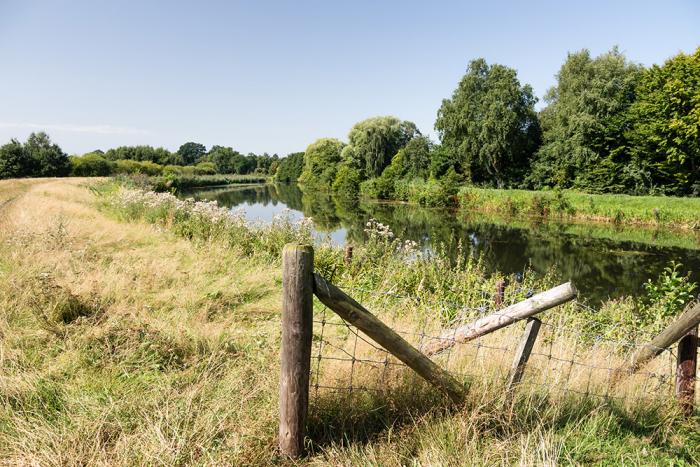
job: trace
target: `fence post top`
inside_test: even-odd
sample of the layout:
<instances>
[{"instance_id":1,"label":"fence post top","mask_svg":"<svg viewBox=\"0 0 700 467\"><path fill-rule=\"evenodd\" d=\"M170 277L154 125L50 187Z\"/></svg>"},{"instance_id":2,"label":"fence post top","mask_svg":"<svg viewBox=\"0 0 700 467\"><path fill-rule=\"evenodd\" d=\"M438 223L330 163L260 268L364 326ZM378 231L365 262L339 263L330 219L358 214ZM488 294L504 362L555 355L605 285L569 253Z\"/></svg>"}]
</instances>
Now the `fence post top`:
<instances>
[{"instance_id":1,"label":"fence post top","mask_svg":"<svg viewBox=\"0 0 700 467\"><path fill-rule=\"evenodd\" d=\"M313 252L313 247L312 245L297 243L286 243L283 248L283 254L288 252L290 253L298 251L301 252Z\"/></svg>"}]
</instances>

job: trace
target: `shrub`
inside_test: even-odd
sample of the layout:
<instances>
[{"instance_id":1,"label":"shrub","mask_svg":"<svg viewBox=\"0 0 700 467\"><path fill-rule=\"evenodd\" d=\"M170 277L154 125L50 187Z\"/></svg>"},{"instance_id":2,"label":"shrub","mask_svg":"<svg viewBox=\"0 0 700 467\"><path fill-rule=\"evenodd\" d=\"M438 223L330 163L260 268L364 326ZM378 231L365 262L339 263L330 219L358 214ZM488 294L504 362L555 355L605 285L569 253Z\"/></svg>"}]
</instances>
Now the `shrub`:
<instances>
[{"instance_id":1,"label":"shrub","mask_svg":"<svg viewBox=\"0 0 700 467\"><path fill-rule=\"evenodd\" d=\"M217 173L217 171L214 162L199 162L194 168L194 175L213 175Z\"/></svg>"},{"instance_id":2,"label":"shrub","mask_svg":"<svg viewBox=\"0 0 700 467\"><path fill-rule=\"evenodd\" d=\"M377 178L372 178L367 180L366 180L360 184L360 193L363 198L375 199L379 198L379 189L377 185Z\"/></svg>"},{"instance_id":3,"label":"shrub","mask_svg":"<svg viewBox=\"0 0 700 467\"><path fill-rule=\"evenodd\" d=\"M175 176L182 175L184 167L183 166L175 165L167 165L163 167L162 174L164 176Z\"/></svg>"},{"instance_id":4,"label":"shrub","mask_svg":"<svg viewBox=\"0 0 700 467\"><path fill-rule=\"evenodd\" d=\"M530 202L529 213L534 216L541 217L547 217L550 211L551 200L548 196L538 195L533 196Z\"/></svg>"},{"instance_id":5,"label":"shrub","mask_svg":"<svg viewBox=\"0 0 700 467\"><path fill-rule=\"evenodd\" d=\"M379 177L367 180L361 184L361 192L363 197L374 199L395 199L395 181L392 177L383 175Z\"/></svg>"},{"instance_id":6,"label":"shrub","mask_svg":"<svg viewBox=\"0 0 700 467\"><path fill-rule=\"evenodd\" d=\"M561 215L566 215L573 216L576 211L562 190L557 188L554 191L555 196L552 204L555 210Z\"/></svg>"},{"instance_id":7,"label":"shrub","mask_svg":"<svg viewBox=\"0 0 700 467\"><path fill-rule=\"evenodd\" d=\"M71 168L71 174L75 176L107 176L112 174L115 168L113 163L109 161L99 154L94 153L90 153L80 157L74 157L70 158Z\"/></svg>"},{"instance_id":8,"label":"shrub","mask_svg":"<svg viewBox=\"0 0 700 467\"><path fill-rule=\"evenodd\" d=\"M353 168L346 164L341 164L332 186L334 193L345 198L355 198L358 196L360 189L361 175L359 170Z\"/></svg>"},{"instance_id":9,"label":"shrub","mask_svg":"<svg viewBox=\"0 0 700 467\"><path fill-rule=\"evenodd\" d=\"M119 174L143 174L153 176L162 174L163 166L149 161L121 160L117 160L115 164L115 172Z\"/></svg>"},{"instance_id":10,"label":"shrub","mask_svg":"<svg viewBox=\"0 0 700 467\"><path fill-rule=\"evenodd\" d=\"M650 279L643 285L647 293L644 320L644 324L648 324L666 320L676 316L683 311L684 307L693 300L693 293L697 286L697 284L689 280L689 272L686 276L681 275L679 270L682 264L672 261L663 271L654 283Z\"/></svg>"}]
</instances>

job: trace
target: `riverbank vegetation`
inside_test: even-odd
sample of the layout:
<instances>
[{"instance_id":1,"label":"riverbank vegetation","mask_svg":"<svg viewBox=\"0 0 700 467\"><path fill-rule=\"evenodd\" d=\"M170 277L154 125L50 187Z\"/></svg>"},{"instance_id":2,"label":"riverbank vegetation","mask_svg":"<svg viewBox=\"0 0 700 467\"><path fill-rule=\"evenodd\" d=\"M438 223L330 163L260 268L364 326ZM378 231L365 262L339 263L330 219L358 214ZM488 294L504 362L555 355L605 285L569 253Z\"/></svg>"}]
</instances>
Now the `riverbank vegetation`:
<instances>
[{"instance_id":1,"label":"riverbank vegetation","mask_svg":"<svg viewBox=\"0 0 700 467\"><path fill-rule=\"evenodd\" d=\"M617 224L663 225L675 229L700 229L700 198L693 198L599 194L588 194L570 190L533 191L525 190L504 190L483 188L463 187L457 195L457 202L462 209L486 213L496 213L507 216L524 216L545 219L549 219L606 222Z\"/></svg>"},{"instance_id":2,"label":"riverbank vegetation","mask_svg":"<svg viewBox=\"0 0 700 467\"><path fill-rule=\"evenodd\" d=\"M216 206L86 179L0 181L0 193L15 193L11 201L0 206L0 333L0 457L13 464L77 463L94 465L179 464L282 465L275 452L279 363L280 249L288 241L310 241L310 224L281 218L267 226L249 225L240 217ZM462 464L476 457L492 463L605 463L696 464L700 459L697 418L683 419L670 404L600 404L577 397L557 398L522 392L512 410L504 410L496 391L483 391L474 385L463 408L449 409L427 388L391 380L386 397L338 396L312 401L310 455L300 462L312 465L372 463L390 465L417 463ZM434 316L447 321L460 303L477 308L490 299L500 275L488 276L479 260L462 256L456 264L440 254L416 257L415 246L396 238L386 226L374 222L366 227L367 244L356 249L353 264L345 265L341 251L323 243L316 248L316 267L344 287L368 288L419 296L427 313L432 303L454 302L454 308L435 305ZM567 305L555 315L576 328L593 334L596 330L575 323L593 318L620 339L643 337L677 310L689 285L671 271L666 279L656 281L648 296L612 301L595 313ZM528 290L549 287L553 277L526 274L520 282L513 276L505 293L509 300L521 299ZM394 302L383 297L364 300L371 308L390 310ZM605 326L605 320L614 320L618 326Z\"/></svg>"},{"instance_id":3,"label":"riverbank vegetation","mask_svg":"<svg viewBox=\"0 0 700 467\"><path fill-rule=\"evenodd\" d=\"M691 196L700 195L698 130L700 123L700 49L691 54L680 54L659 65L645 68L630 62L617 48L594 58L585 50L568 55L557 76L557 84L545 95L546 107L538 113L534 111L536 100L530 86L520 84L515 70L499 64L489 65L482 59L472 60L452 96L442 102L435 124L441 143L436 145L423 136L413 123L389 116L371 118L358 123L349 131L347 144L337 140L321 139L309 146L305 154L305 165L298 181L317 189L331 190L345 197L367 196L376 198L415 201L428 205L451 205L458 185L503 188L537 189L558 188L590 193Z\"/></svg>"}]
</instances>

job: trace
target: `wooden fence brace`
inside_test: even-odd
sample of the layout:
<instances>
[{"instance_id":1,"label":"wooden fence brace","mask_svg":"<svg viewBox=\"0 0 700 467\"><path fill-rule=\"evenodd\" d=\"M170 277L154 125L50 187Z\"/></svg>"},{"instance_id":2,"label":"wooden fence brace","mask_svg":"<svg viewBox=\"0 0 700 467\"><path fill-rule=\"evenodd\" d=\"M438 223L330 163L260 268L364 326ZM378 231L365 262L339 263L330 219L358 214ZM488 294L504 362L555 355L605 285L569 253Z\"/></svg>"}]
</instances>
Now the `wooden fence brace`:
<instances>
[{"instance_id":1,"label":"wooden fence brace","mask_svg":"<svg viewBox=\"0 0 700 467\"><path fill-rule=\"evenodd\" d=\"M448 395L453 402L458 403L462 401L464 397L463 387L449 373L433 362L353 299L318 274L314 274L314 292L320 301L346 321L356 327L413 370L430 383Z\"/></svg>"},{"instance_id":2,"label":"wooden fence brace","mask_svg":"<svg viewBox=\"0 0 700 467\"><path fill-rule=\"evenodd\" d=\"M528 318L524 333L520 343L516 351L506 388L506 396L509 400L511 398L516 385L521 381L524 371L537 338L541 323L539 319L533 317Z\"/></svg>"},{"instance_id":3,"label":"wooden fence brace","mask_svg":"<svg viewBox=\"0 0 700 467\"><path fill-rule=\"evenodd\" d=\"M642 346L633 356L630 364L627 369L621 368L616 370L612 383L616 383L620 378L626 374L632 374L658 355L664 350L677 341L690 330L696 327L700 324L700 303L695 303L690 305L675 321L668 326L648 344Z\"/></svg>"},{"instance_id":4,"label":"wooden fence brace","mask_svg":"<svg viewBox=\"0 0 700 467\"><path fill-rule=\"evenodd\" d=\"M313 247L306 245L288 244L283 248L282 259L283 268L282 275L283 288L282 303L282 331L279 418L279 446L281 454L290 457L298 457L303 454L309 394L309 383L313 318Z\"/></svg>"},{"instance_id":5,"label":"wooden fence brace","mask_svg":"<svg viewBox=\"0 0 700 467\"><path fill-rule=\"evenodd\" d=\"M689 331L686 335L682 337L678 343L677 356L676 383L676 396L683 412L687 416L692 415L694 407L697 364L698 338L698 327L696 326Z\"/></svg>"},{"instance_id":6,"label":"wooden fence brace","mask_svg":"<svg viewBox=\"0 0 700 467\"><path fill-rule=\"evenodd\" d=\"M474 339L546 310L567 302L575 298L578 292L570 281L554 288L538 294L528 299L502 309L456 329L446 331L436 340L424 347L424 352L428 355L432 355L442 351L460 342L466 342Z\"/></svg>"}]
</instances>

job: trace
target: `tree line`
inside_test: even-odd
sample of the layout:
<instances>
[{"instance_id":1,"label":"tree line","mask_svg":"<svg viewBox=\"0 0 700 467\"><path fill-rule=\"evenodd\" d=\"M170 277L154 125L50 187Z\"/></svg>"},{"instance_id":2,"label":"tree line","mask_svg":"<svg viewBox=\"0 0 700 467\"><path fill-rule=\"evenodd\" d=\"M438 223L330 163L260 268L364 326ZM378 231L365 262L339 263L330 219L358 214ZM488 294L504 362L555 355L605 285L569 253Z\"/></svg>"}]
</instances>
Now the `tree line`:
<instances>
[{"instance_id":1,"label":"tree line","mask_svg":"<svg viewBox=\"0 0 700 467\"><path fill-rule=\"evenodd\" d=\"M679 53L662 64L646 68L627 59L616 47L594 58L587 49L568 54L556 77L556 84L544 94L545 107L538 112L532 86L520 82L515 69L499 64L489 64L482 58L471 61L452 95L441 102L435 123L440 142L435 143L421 133L414 123L391 116L372 117L352 126L346 143L334 138L321 138L309 145L305 151L280 158L276 155L242 154L232 148L216 145L207 150L203 144L187 142L174 152L149 146L125 146L69 158L45 133L32 134L24 144L14 140L0 148L0 178L35 176L108 175L113 173L180 174L263 174L352 197L359 196L413 200L426 204L448 203L459 184L524 189L569 188L587 192L700 196L700 48L690 54Z\"/></svg>"},{"instance_id":2,"label":"tree line","mask_svg":"<svg viewBox=\"0 0 700 467\"><path fill-rule=\"evenodd\" d=\"M172 175L254 174L259 175L275 175L280 159L277 154L270 155L266 153L259 155L251 153L245 155L229 147L214 145L208 150L200 143L190 142L184 143L175 153L161 147L156 148L146 145L117 147L105 151L97 150L78 156L69 156L43 132L32 133L24 143L14 140L0 147L0 178L74 176L104 176L120 174Z\"/></svg>"},{"instance_id":3,"label":"tree line","mask_svg":"<svg viewBox=\"0 0 700 467\"><path fill-rule=\"evenodd\" d=\"M662 64L645 68L628 60L616 47L594 58L588 50L570 53L556 76L557 82L544 96L546 106L539 112L534 108L537 101L530 86L521 84L514 69L498 64L489 65L483 58L471 61L451 97L444 99L438 111L435 126L441 142L437 145L422 135L413 123L390 116L370 118L354 125L348 135L347 143L331 138L320 138L307 148L297 178L300 183L352 197L360 194L372 197L423 200L428 204L444 203L459 183L496 187L535 189L558 187L597 193L655 194L700 196L700 47L692 54L679 53Z\"/></svg>"}]
</instances>

